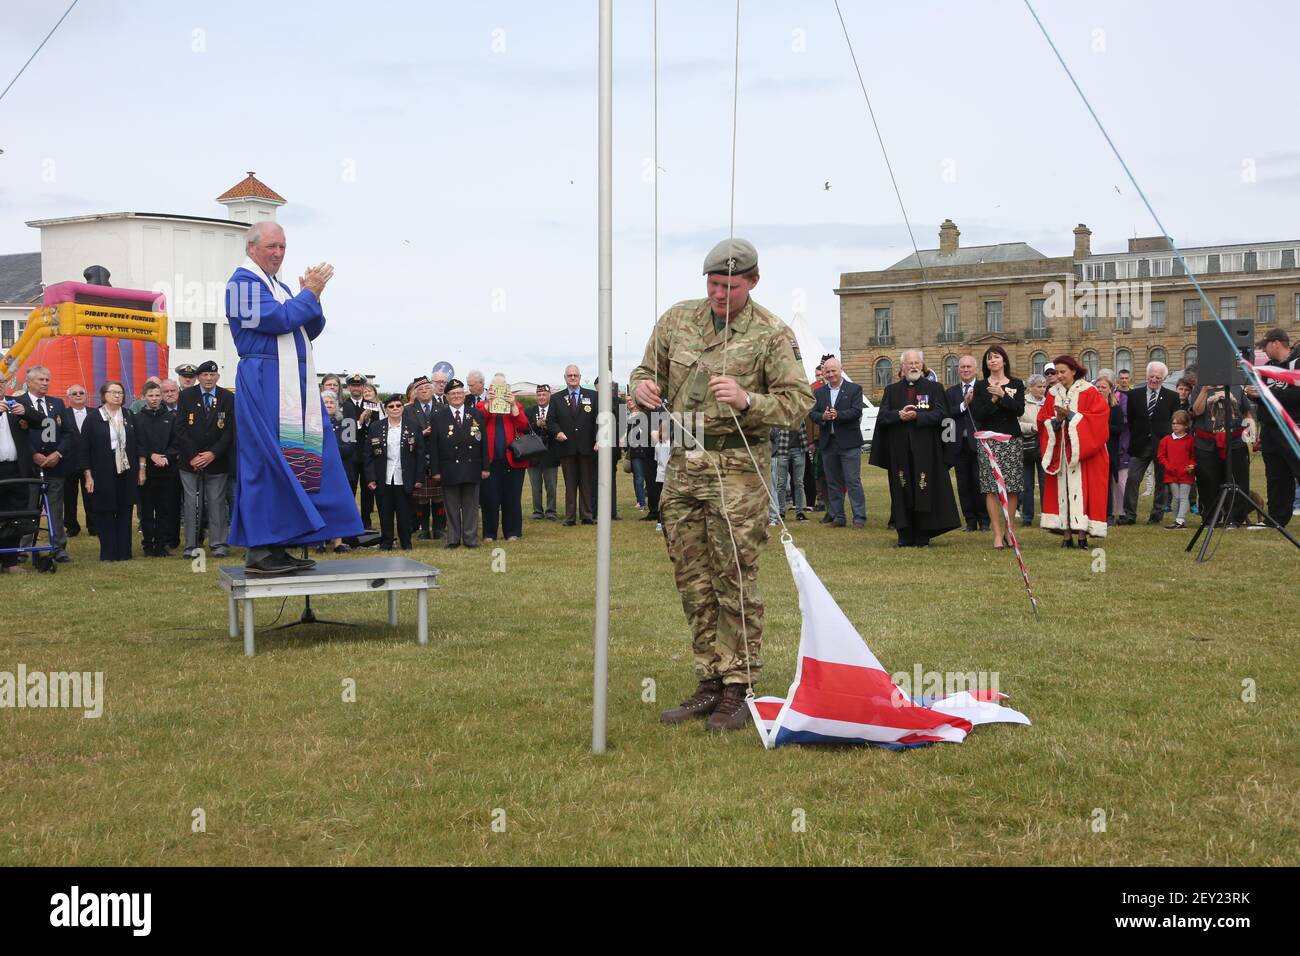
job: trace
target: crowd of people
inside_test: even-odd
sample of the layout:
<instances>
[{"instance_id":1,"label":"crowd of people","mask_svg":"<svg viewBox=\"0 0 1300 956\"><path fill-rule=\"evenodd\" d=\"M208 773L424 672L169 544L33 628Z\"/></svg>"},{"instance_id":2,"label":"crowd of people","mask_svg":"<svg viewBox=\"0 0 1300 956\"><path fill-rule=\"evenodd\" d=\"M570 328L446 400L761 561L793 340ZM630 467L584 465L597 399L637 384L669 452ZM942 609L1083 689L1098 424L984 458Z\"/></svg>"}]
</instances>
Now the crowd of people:
<instances>
[{"instance_id":1,"label":"crowd of people","mask_svg":"<svg viewBox=\"0 0 1300 956\"><path fill-rule=\"evenodd\" d=\"M1011 544L1000 501L999 484L1011 516L1062 535L1062 547L1086 547L1088 536L1102 537L1110 526L1136 524L1139 492L1150 474L1153 503L1147 523L1185 530L1193 514L1207 522L1230 473L1245 494L1229 504L1223 520L1230 527L1247 526L1252 504L1282 527L1300 510L1300 467L1273 419L1261 410L1255 387L1200 382L1196 365L1187 367L1174 389L1164 386L1170 370L1161 362L1149 362L1143 384L1133 385L1131 372L1102 369L1092 379L1074 356L1062 355L1024 380L1014 376L1007 351L995 344L978 360L970 354L959 358L956 384L942 389L920 350L907 350L900 358L899 380L884 391L873 436L870 462L888 471L891 504L889 526L897 532L900 546L922 546L947 530L990 531L995 550ZM770 525L775 526L793 501L795 520L806 520L810 511L823 510L822 522L837 527L865 527L866 508L860 476L862 389L845 379L837 357L826 354L817 368L814 409L796 430L772 430ZM1291 371L1300 366L1300 353L1284 330L1272 329L1259 344L1272 365ZM1293 419L1300 419L1300 387L1274 381L1269 387ZM1268 502L1250 493L1250 450L1263 454Z\"/></svg>"},{"instance_id":2,"label":"crowd of people","mask_svg":"<svg viewBox=\"0 0 1300 956\"><path fill-rule=\"evenodd\" d=\"M1249 495L1251 449L1263 451L1267 480L1267 513L1282 527L1300 510L1300 470L1272 419L1259 411L1255 388L1199 382L1196 366L1186 368L1175 390L1165 387L1166 365L1149 362L1143 384L1134 384L1128 371L1101 370L1091 381L1078 361L1064 354L1022 381L1002 346L993 345L980 358L961 356L956 384L943 389L917 349L902 353L899 380L884 391L869 462L889 471L889 521L900 546L922 546L947 530L990 531L994 549L1010 545L999 497L1000 482L1013 518L1055 531L1065 546L1082 546L1114 525L1136 524L1140 489L1150 472L1153 491L1148 523L1184 530L1195 515L1205 522L1229 473ZM596 504L596 391L582 387L579 367L567 367L562 390L539 384L528 408L507 392L490 393L483 373L472 369L461 383L442 371L415 378L403 392L382 396L364 376L323 375L320 395L365 529L378 528L378 548L410 550L414 540L441 540L448 549L523 537L527 483L532 519L593 524ZM83 385L73 384L62 398L48 394L51 372L42 366L28 369L25 391L0 403L0 478L42 476L50 514L54 561L68 562L67 540L84 530L99 538L101 560L129 560L137 532L145 557L195 556L204 544L215 557L226 557L235 461L234 394L220 386L217 365L178 366L176 380L148 380L139 399L127 404L123 383L105 381L93 406ZM845 378L838 358L827 354L817 368L813 409L796 429L771 429L769 523L806 520L817 511L831 527L865 527L868 506L861 478L863 388ZM673 441L669 427L613 450L631 479L635 508L661 531L659 502ZM1277 328L1260 343L1274 365L1300 367L1300 351ZM38 488L0 488L0 510L37 506ZM1300 418L1300 387L1277 383L1274 392L1290 414ZM1246 525L1251 507L1238 498L1226 519L1230 526ZM358 539L320 541L317 551L349 552ZM0 553L3 572L21 572L24 553ZM0 539L0 549L32 546L30 535ZM559 475L564 477L563 510L556 501ZM631 416L639 411L630 396L620 396Z\"/></svg>"}]
</instances>

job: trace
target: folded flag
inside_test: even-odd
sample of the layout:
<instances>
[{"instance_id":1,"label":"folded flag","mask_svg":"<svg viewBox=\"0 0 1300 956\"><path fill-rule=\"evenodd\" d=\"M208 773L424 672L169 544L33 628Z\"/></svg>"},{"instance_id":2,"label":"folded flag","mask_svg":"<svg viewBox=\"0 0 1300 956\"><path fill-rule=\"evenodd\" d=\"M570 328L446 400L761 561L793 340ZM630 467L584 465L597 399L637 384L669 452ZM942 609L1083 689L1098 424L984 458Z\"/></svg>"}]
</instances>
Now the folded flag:
<instances>
[{"instance_id":1,"label":"folded flag","mask_svg":"<svg viewBox=\"0 0 1300 956\"><path fill-rule=\"evenodd\" d=\"M1027 716L994 702L1007 696L992 690L914 698L903 692L876 658L788 536L783 536L784 550L798 591L802 623L797 672L786 698L764 697L749 702L751 714L766 749L792 743L866 743L895 750L938 742L961 742L974 726L994 722L1029 724Z\"/></svg>"}]
</instances>

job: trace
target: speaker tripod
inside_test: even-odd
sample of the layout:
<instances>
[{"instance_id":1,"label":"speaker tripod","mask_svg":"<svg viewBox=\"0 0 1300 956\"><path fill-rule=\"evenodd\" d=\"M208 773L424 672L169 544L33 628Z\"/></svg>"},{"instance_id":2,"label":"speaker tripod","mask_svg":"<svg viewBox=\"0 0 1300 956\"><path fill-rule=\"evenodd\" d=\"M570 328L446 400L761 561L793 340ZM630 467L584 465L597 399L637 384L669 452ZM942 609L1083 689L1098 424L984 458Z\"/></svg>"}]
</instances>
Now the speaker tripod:
<instances>
[{"instance_id":1,"label":"speaker tripod","mask_svg":"<svg viewBox=\"0 0 1300 956\"><path fill-rule=\"evenodd\" d=\"M1201 523L1184 551L1190 554L1204 531L1205 538L1195 560L1202 562L1208 560L1207 553L1214 534L1229 523L1231 516L1239 504L1244 503L1248 510L1254 510L1271 526L1300 550L1300 543L1288 530L1277 523L1244 492L1236 482L1231 463L1231 449L1229 446L1226 464L1227 477L1221 488L1209 521Z\"/></svg>"},{"instance_id":2,"label":"speaker tripod","mask_svg":"<svg viewBox=\"0 0 1300 956\"><path fill-rule=\"evenodd\" d=\"M290 628L301 625L321 624L342 627L354 627L359 626L354 623L318 618L315 614L311 604L310 595L304 595L305 602L303 610L298 621L292 621L265 629L269 630L277 630ZM307 547L303 546L302 558L307 559L308 555Z\"/></svg>"}]
</instances>

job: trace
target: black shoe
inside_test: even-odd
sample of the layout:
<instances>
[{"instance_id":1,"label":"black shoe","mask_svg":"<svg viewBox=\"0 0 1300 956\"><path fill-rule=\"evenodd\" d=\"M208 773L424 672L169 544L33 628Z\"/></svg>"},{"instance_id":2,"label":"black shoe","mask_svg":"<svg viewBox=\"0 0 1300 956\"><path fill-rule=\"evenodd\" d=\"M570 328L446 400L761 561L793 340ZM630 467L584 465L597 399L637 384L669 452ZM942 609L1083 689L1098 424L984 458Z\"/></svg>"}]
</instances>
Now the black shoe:
<instances>
[{"instance_id":1,"label":"black shoe","mask_svg":"<svg viewBox=\"0 0 1300 956\"><path fill-rule=\"evenodd\" d=\"M639 520L644 521L653 521L657 520L655 516L648 512Z\"/></svg>"},{"instance_id":2,"label":"black shoe","mask_svg":"<svg viewBox=\"0 0 1300 956\"><path fill-rule=\"evenodd\" d=\"M1074 548L1074 541L1071 536L1067 536L1062 540L1061 548Z\"/></svg>"},{"instance_id":3,"label":"black shoe","mask_svg":"<svg viewBox=\"0 0 1300 956\"><path fill-rule=\"evenodd\" d=\"M596 524L595 519L585 518L580 521L584 525L592 525Z\"/></svg>"},{"instance_id":4,"label":"black shoe","mask_svg":"<svg viewBox=\"0 0 1300 956\"><path fill-rule=\"evenodd\" d=\"M832 521L832 527L838 528L842 528L846 526L846 523L844 519L837 519Z\"/></svg>"},{"instance_id":5,"label":"black shoe","mask_svg":"<svg viewBox=\"0 0 1300 956\"><path fill-rule=\"evenodd\" d=\"M974 532L978 531L977 525L973 523L967 523L963 530L965 532Z\"/></svg>"},{"instance_id":6,"label":"black shoe","mask_svg":"<svg viewBox=\"0 0 1300 956\"><path fill-rule=\"evenodd\" d=\"M66 551L59 551L54 556L53 560L59 563L68 563L72 561L72 559Z\"/></svg>"},{"instance_id":7,"label":"black shoe","mask_svg":"<svg viewBox=\"0 0 1300 956\"><path fill-rule=\"evenodd\" d=\"M285 552L283 557L289 563L301 570L304 570L316 567L316 561L312 559L301 558L297 558Z\"/></svg>"},{"instance_id":8,"label":"black shoe","mask_svg":"<svg viewBox=\"0 0 1300 956\"><path fill-rule=\"evenodd\" d=\"M294 574L301 569L285 560L288 555L278 555L272 554L254 563L246 563L245 572L249 575L262 575L266 576Z\"/></svg>"},{"instance_id":9,"label":"black shoe","mask_svg":"<svg viewBox=\"0 0 1300 956\"><path fill-rule=\"evenodd\" d=\"M1161 523L1161 515L1158 513L1154 513L1149 516L1146 524L1153 525L1157 525Z\"/></svg>"},{"instance_id":10,"label":"black shoe","mask_svg":"<svg viewBox=\"0 0 1300 956\"><path fill-rule=\"evenodd\" d=\"M804 522L808 520L807 515L803 512L798 512L795 517L797 521Z\"/></svg>"},{"instance_id":11,"label":"black shoe","mask_svg":"<svg viewBox=\"0 0 1300 956\"><path fill-rule=\"evenodd\" d=\"M415 536L416 540L431 540L431 536L430 532L422 530Z\"/></svg>"},{"instance_id":12,"label":"black shoe","mask_svg":"<svg viewBox=\"0 0 1300 956\"><path fill-rule=\"evenodd\" d=\"M1136 525L1136 519L1132 517L1121 516L1116 519L1116 525L1120 526L1131 525Z\"/></svg>"},{"instance_id":13,"label":"black shoe","mask_svg":"<svg viewBox=\"0 0 1300 956\"><path fill-rule=\"evenodd\" d=\"M571 519L567 519L563 522L563 526L574 526L576 523L576 521Z\"/></svg>"},{"instance_id":14,"label":"black shoe","mask_svg":"<svg viewBox=\"0 0 1300 956\"><path fill-rule=\"evenodd\" d=\"M824 515L819 523L824 524L832 524L835 520L828 514Z\"/></svg>"},{"instance_id":15,"label":"black shoe","mask_svg":"<svg viewBox=\"0 0 1300 956\"><path fill-rule=\"evenodd\" d=\"M988 521L984 521L979 523L978 530L982 532L990 530L990 525Z\"/></svg>"},{"instance_id":16,"label":"black shoe","mask_svg":"<svg viewBox=\"0 0 1300 956\"><path fill-rule=\"evenodd\" d=\"M72 528L66 528L65 531L67 537L70 538L77 537L80 533L80 526Z\"/></svg>"},{"instance_id":17,"label":"black shoe","mask_svg":"<svg viewBox=\"0 0 1300 956\"><path fill-rule=\"evenodd\" d=\"M545 517L546 519L551 521L558 520L558 516L555 514L547 514Z\"/></svg>"},{"instance_id":18,"label":"black shoe","mask_svg":"<svg viewBox=\"0 0 1300 956\"><path fill-rule=\"evenodd\" d=\"M382 551L391 551L395 548L392 542L381 542L378 547Z\"/></svg>"}]
</instances>

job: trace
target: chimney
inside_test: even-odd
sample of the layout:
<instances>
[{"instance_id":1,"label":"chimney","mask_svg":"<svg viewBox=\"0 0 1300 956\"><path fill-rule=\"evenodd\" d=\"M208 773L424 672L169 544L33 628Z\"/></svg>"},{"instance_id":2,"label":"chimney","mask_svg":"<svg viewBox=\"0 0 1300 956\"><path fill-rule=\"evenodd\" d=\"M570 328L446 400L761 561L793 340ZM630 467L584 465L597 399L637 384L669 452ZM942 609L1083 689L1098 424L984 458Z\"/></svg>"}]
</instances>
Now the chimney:
<instances>
[{"instance_id":1,"label":"chimney","mask_svg":"<svg viewBox=\"0 0 1300 956\"><path fill-rule=\"evenodd\" d=\"M945 219L940 227L939 234L940 243L939 252L941 256L954 254L957 250L959 245L958 241L960 233L956 225L949 219Z\"/></svg>"},{"instance_id":2,"label":"chimney","mask_svg":"<svg viewBox=\"0 0 1300 956\"><path fill-rule=\"evenodd\" d=\"M1074 251L1074 257L1076 260L1089 258L1091 255L1090 244L1091 230L1084 224L1080 223L1073 231L1075 240Z\"/></svg>"}]
</instances>

